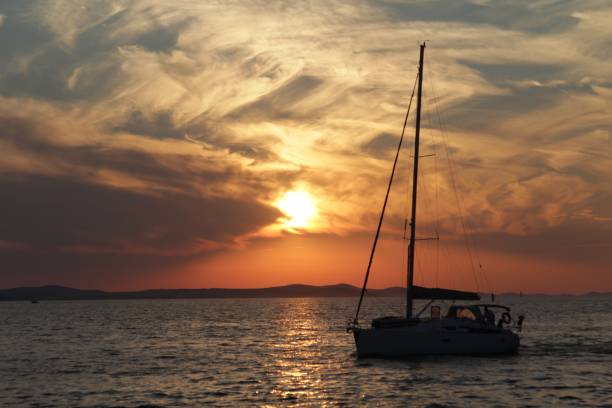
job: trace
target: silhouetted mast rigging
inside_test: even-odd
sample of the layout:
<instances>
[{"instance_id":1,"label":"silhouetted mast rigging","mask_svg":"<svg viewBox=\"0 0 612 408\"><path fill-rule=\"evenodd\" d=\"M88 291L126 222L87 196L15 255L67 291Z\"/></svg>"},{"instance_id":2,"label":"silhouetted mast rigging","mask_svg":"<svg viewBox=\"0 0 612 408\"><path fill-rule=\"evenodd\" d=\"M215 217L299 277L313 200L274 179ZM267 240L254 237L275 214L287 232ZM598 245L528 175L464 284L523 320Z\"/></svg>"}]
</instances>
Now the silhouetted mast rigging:
<instances>
[{"instance_id":1,"label":"silhouetted mast rigging","mask_svg":"<svg viewBox=\"0 0 612 408\"><path fill-rule=\"evenodd\" d=\"M415 247L416 218L417 204L418 170L420 133L420 126L422 102L422 88L423 70L425 43L420 45L420 52L418 76L417 110L416 115L414 153L414 158L412 194L412 209L410 227L410 237L407 274L406 313L406 318L410 319L413 314L413 299Z\"/></svg>"}]
</instances>

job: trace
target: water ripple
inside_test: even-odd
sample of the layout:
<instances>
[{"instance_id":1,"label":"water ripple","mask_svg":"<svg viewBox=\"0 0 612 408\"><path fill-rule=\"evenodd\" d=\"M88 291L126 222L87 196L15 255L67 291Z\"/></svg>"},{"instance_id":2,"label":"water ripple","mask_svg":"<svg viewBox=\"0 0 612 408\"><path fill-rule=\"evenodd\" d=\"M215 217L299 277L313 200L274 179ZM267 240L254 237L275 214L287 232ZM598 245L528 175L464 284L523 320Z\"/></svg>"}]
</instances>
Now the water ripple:
<instances>
[{"instance_id":1,"label":"water ripple","mask_svg":"<svg viewBox=\"0 0 612 408\"><path fill-rule=\"evenodd\" d=\"M342 330L355 305L352 299L287 299L163 300L83 302L0 303L3 326L0 338L0 407L78 406L83 407L196 407L211 404L222 406L251 405L364 405L387 406L408 405L428 407L479 406L609 406L612 396L612 299L599 297L543 298L508 298L514 307L527 314L522 351L516 356L487 358L455 357L432 357L401 360L356 359L351 336ZM364 313L371 316L383 313L390 300L369 299Z\"/></svg>"}]
</instances>

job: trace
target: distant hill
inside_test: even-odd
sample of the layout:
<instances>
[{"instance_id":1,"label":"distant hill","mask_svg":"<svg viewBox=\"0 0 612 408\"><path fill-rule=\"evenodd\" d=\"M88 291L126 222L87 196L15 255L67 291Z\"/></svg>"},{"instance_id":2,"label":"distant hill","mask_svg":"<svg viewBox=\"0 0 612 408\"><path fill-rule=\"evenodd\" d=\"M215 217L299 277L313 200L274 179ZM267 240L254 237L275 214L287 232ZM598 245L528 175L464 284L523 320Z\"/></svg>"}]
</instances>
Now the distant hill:
<instances>
[{"instance_id":1,"label":"distant hill","mask_svg":"<svg viewBox=\"0 0 612 408\"><path fill-rule=\"evenodd\" d=\"M320 286L297 284L283 286L252 289L235 289L219 288L197 289L157 289L137 291L115 292L110 292L98 290L83 290L60 286L23 287L0 290L0 301L61 300L106 300L129 299L179 299L212 298L281 298L318 297L358 297L362 289L348 284ZM415 286L415 298L427 299L434 298L441 299L450 293L454 299L474 300L477 294L469 292L452 291L444 289L423 288ZM405 296L405 289L400 287L392 287L384 289L367 289L367 295L373 297L394 297ZM612 293L589 293L584 296L610 296ZM501 294L500 296L520 296L517 294Z\"/></svg>"},{"instance_id":2,"label":"distant hill","mask_svg":"<svg viewBox=\"0 0 612 408\"><path fill-rule=\"evenodd\" d=\"M355 297L359 296L361 289L352 285L344 284L321 286L295 284L286 286L252 289L228 289L220 288L198 289L158 289L138 291L118 292L109 292L97 290L84 290L58 286L23 287L0 290L0 301L60 300L100 300L123 299L174 299L197 298L281 298L304 297ZM368 289L368 296L385 297L400 296L405 293L403 288L393 287L385 289Z\"/></svg>"}]
</instances>

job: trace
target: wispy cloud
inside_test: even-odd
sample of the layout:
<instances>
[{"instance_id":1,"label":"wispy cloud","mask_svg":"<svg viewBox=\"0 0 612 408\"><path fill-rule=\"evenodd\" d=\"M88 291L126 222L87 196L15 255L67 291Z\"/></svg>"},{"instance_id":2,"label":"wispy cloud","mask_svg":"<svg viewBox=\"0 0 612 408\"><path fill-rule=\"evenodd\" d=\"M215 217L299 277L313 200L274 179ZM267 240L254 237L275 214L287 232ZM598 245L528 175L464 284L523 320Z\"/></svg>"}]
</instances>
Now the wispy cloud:
<instances>
[{"instance_id":1,"label":"wispy cloud","mask_svg":"<svg viewBox=\"0 0 612 408\"><path fill-rule=\"evenodd\" d=\"M119 1L54 1L38 3L8 2L0 7L0 111L1 179L15 189L44 184L74 192L73 202L84 204L84 195L111 197L100 208L151 206L144 224L161 218L164 205L180 216L175 225L166 218L166 238L148 240L149 229L136 227L111 246L109 242L79 241L79 226L66 217L61 227L70 238L63 248L146 252L152 250L176 254L184 246L203 253L233 243L276 221L272 201L294 185L304 186L317 197L321 218L316 231L351 235L370 228L389 170L389 152L396 142L415 75L418 42L429 39L425 85L424 150L437 150L438 159L424 162L424 189L437 183L442 226L451 236L457 225L454 186L439 142L445 140L456 169L463 210L479 234L538 235L576 219L576 214L589 214L607 232L612 209L598 199L612 194L611 164L612 48L610 44L612 9L605 1L501 2L490 1L426 2L369 1L328 3L315 1L288 6L281 2ZM199 207L203 217L226 217L238 223L224 234L204 222L178 232L189 217L197 217ZM2 242L34 243L5 229ZM392 198L391 219L402 221L398 194ZM232 216L254 208L253 220ZM407 168L401 168L398 185L406 185ZM423 212L425 226L433 222L434 213ZM110 221L100 215L100 229ZM35 200L46 201L51 198L40 194Z\"/></svg>"}]
</instances>

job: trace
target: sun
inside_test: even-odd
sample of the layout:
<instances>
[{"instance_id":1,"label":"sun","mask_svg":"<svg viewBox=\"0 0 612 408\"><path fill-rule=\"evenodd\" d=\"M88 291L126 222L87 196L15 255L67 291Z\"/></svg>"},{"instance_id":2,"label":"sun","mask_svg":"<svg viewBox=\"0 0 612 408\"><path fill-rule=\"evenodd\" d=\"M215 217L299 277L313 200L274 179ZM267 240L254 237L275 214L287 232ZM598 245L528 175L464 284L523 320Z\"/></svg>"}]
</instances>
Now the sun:
<instances>
[{"instance_id":1,"label":"sun","mask_svg":"<svg viewBox=\"0 0 612 408\"><path fill-rule=\"evenodd\" d=\"M290 229L304 229L308 227L317 213L317 209L313 199L309 193L303 190L286 192L276 205L287 217L284 223L285 226Z\"/></svg>"}]
</instances>

